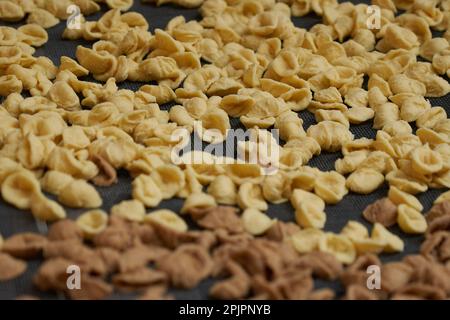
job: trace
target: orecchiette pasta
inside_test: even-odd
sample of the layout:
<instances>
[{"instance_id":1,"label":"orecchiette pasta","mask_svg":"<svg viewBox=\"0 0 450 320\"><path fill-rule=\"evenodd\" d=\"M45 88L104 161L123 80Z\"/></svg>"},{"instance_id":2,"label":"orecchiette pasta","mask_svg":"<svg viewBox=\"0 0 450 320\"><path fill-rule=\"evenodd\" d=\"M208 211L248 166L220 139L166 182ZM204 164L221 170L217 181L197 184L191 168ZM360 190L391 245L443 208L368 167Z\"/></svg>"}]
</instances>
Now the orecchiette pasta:
<instances>
[{"instance_id":1,"label":"orecchiette pasta","mask_svg":"<svg viewBox=\"0 0 450 320\"><path fill-rule=\"evenodd\" d=\"M70 182L59 191L58 197L58 201L67 206L75 208L96 208L102 206L102 199L96 189L91 185L84 180L74 180Z\"/></svg>"},{"instance_id":2,"label":"orecchiette pasta","mask_svg":"<svg viewBox=\"0 0 450 320\"><path fill-rule=\"evenodd\" d=\"M111 215L120 217L130 221L134 221L139 222L143 221L144 217L146 213L143 203L137 200L125 200L115 205L111 209Z\"/></svg>"},{"instance_id":3,"label":"orecchiette pasta","mask_svg":"<svg viewBox=\"0 0 450 320\"><path fill-rule=\"evenodd\" d=\"M144 222L155 225L162 225L162 226L178 232L184 232L188 230L188 227L185 221L178 215L172 211L166 209L157 210L152 212L148 214L144 217Z\"/></svg>"},{"instance_id":4,"label":"orecchiette pasta","mask_svg":"<svg viewBox=\"0 0 450 320\"><path fill-rule=\"evenodd\" d=\"M368 194L376 190L384 181L384 177L381 173L376 170L368 168L364 168L362 169L358 169L352 173L350 175L347 179L346 184L347 188L351 191L362 194Z\"/></svg>"},{"instance_id":5,"label":"orecchiette pasta","mask_svg":"<svg viewBox=\"0 0 450 320\"><path fill-rule=\"evenodd\" d=\"M92 238L96 235L102 232L107 226L108 221L108 217L107 213L101 210L95 209L97 210L91 210L84 213L77 218L76 223L83 232L84 237L88 239Z\"/></svg>"},{"instance_id":6,"label":"orecchiette pasta","mask_svg":"<svg viewBox=\"0 0 450 320\"><path fill-rule=\"evenodd\" d=\"M63 207L61 207L58 203L54 201L49 199L41 194L37 194L33 196L32 201L30 207L32 213L35 218L45 221L53 221L63 219L66 217L66 213Z\"/></svg>"},{"instance_id":7,"label":"orecchiette pasta","mask_svg":"<svg viewBox=\"0 0 450 320\"><path fill-rule=\"evenodd\" d=\"M319 248L319 243L324 234L322 230L311 228L306 228L295 233L289 238L293 246L298 252L302 254L318 250Z\"/></svg>"},{"instance_id":8,"label":"orecchiette pasta","mask_svg":"<svg viewBox=\"0 0 450 320\"><path fill-rule=\"evenodd\" d=\"M340 123L332 121L323 121L308 128L307 133L308 136L313 138L317 141L320 146L322 150L332 152L337 151L341 149L342 145L349 141L353 140L353 135L346 126Z\"/></svg>"},{"instance_id":9,"label":"orecchiette pasta","mask_svg":"<svg viewBox=\"0 0 450 320\"><path fill-rule=\"evenodd\" d=\"M243 213L241 218L243 223L244 229L251 234L256 236L264 233L276 222L265 214L256 209L252 208L247 208Z\"/></svg>"},{"instance_id":10,"label":"orecchiette pasta","mask_svg":"<svg viewBox=\"0 0 450 320\"><path fill-rule=\"evenodd\" d=\"M319 251L325 252L333 254L336 258L338 260L343 263L348 264L352 263L356 257L356 250L353 244L349 238L344 235L337 235L332 233L326 232L324 236L320 238L319 243Z\"/></svg>"},{"instance_id":11,"label":"orecchiette pasta","mask_svg":"<svg viewBox=\"0 0 450 320\"><path fill-rule=\"evenodd\" d=\"M383 225L379 223L375 223L372 230L371 237L376 240L379 240L385 243L384 252L392 253L395 252L402 252L404 249L404 242L396 235L387 230Z\"/></svg>"},{"instance_id":12,"label":"orecchiette pasta","mask_svg":"<svg viewBox=\"0 0 450 320\"><path fill-rule=\"evenodd\" d=\"M346 185L346 179L340 173L333 171L325 172L318 175L315 180L314 188L314 192L326 202L330 204L334 204L340 201L348 192Z\"/></svg>"},{"instance_id":13,"label":"orecchiette pasta","mask_svg":"<svg viewBox=\"0 0 450 320\"><path fill-rule=\"evenodd\" d=\"M158 186L155 182L151 176L147 175L141 174L133 180L132 185L132 194L133 198L142 202L145 206L150 207L155 207L162 201L163 197L162 193Z\"/></svg>"},{"instance_id":14,"label":"orecchiette pasta","mask_svg":"<svg viewBox=\"0 0 450 320\"><path fill-rule=\"evenodd\" d=\"M218 204L222 204L231 205L235 205L236 203L237 192L236 187L231 178L226 175L219 175L210 183L207 190L209 194L213 196ZM264 186L263 191L264 193Z\"/></svg>"},{"instance_id":15,"label":"orecchiette pasta","mask_svg":"<svg viewBox=\"0 0 450 320\"><path fill-rule=\"evenodd\" d=\"M40 186L38 181L34 175L29 171L23 170L19 170L8 175L3 181L1 185L1 193L4 200L9 203L20 209L29 209L31 205L34 196L40 194Z\"/></svg>"},{"instance_id":16,"label":"orecchiette pasta","mask_svg":"<svg viewBox=\"0 0 450 320\"><path fill-rule=\"evenodd\" d=\"M424 233L427 228L427 223L424 217L420 212L406 204L400 204L398 207L398 214L397 221L401 229L406 233L414 233L412 234L420 233Z\"/></svg>"},{"instance_id":17,"label":"orecchiette pasta","mask_svg":"<svg viewBox=\"0 0 450 320\"><path fill-rule=\"evenodd\" d=\"M262 190L260 186L251 182L247 182L240 185L237 196L237 203L241 209L253 208L258 210L265 211L269 208L266 202L263 197Z\"/></svg>"}]
</instances>

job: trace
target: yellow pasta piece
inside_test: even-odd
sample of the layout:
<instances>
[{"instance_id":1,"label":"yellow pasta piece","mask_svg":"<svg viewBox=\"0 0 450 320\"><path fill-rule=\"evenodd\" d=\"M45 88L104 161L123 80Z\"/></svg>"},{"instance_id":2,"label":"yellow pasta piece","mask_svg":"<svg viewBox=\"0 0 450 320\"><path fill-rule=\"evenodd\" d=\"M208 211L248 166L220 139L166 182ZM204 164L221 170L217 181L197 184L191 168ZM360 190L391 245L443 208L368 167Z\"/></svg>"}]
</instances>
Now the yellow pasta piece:
<instances>
[{"instance_id":1,"label":"yellow pasta piece","mask_svg":"<svg viewBox=\"0 0 450 320\"><path fill-rule=\"evenodd\" d=\"M178 232L186 232L188 229L186 222L177 214L170 210L165 209L162 209L151 212L144 217L144 222L154 225L160 225L162 226Z\"/></svg>"},{"instance_id":2,"label":"yellow pasta piece","mask_svg":"<svg viewBox=\"0 0 450 320\"><path fill-rule=\"evenodd\" d=\"M399 205L403 204L408 205L408 206L413 208L418 211L422 211L423 207L419 200L417 198L410 194L401 190L394 186L391 186L388 193L388 197L394 204Z\"/></svg>"},{"instance_id":3,"label":"yellow pasta piece","mask_svg":"<svg viewBox=\"0 0 450 320\"><path fill-rule=\"evenodd\" d=\"M314 192L320 197L327 203L334 204L340 201L348 192L346 185L346 179L342 175L335 171L330 171L328 172L324 172L318 175L315 180L314 188Z\"/></svg>"},{"instance_id":4,"label":"yellow pasta piece","mask_svg":"<svg viewBox=\"0 0 450 320\"><path fill-rule=\"evenodd\" d=\"M210 208L218 206L217 205L215 198L209 195L202 192L196 192L198 193L193 193L189 195L186 199L180 212L183 214L189 212L189 210L194 209L205 209Z\"/></svg>"},{"instance_id":5,"label":"yellow pasta piece","mask_svg":"<svg viewBox=\"0 0 450 320\"><path fill-rule=\"evenodd\" d=\"M9 203L20 209L28 209L30 208L33 197L41 192L39 183L35 176L29 171L25 170L19 170L8 175L3 181L1 188L1 193L4 200Z\"/></svg>"},{"instance_id":6,"label":"yellow pasta piece","mask_svg":"<svg viewBox=\"0 0 450 320\"><path fill-rule=\"evenodd\" d=\"M185 183L184 171L173 165L163 165L158 167L152 172L151 177L158 188L159 189L163 199L169 199L171 198L184 187Z\"/></svg>"},{"instance_id":7,"label":"yellow pasta piece","mask_svg":"<svg viewBox=\"0 0 450 320\"><path fill-rule=\"evenodd\" d=\"M42 189L47 192L51 193L55 195L58 195L62 189L75 179L74 178L67 174L59 171L49 170L44 175L41 179L40 182Z\"/></svg>"},{"instance_id":8,"label":"yellow pasta piece","mask_svg":"<svg viewBox=\"0 0 450 320\"><path fill-rule=\"evenodd\" d=\"M96 208L102 206L102 199L96 189L91 185L84 180L73 180L60 190L58 197L58 201L67 206L75 208Z\"/></svg>"},{"instance_id":9,"label":"yellow pasta piece","mask_svg":"<svg viewBox=\"0 0 450 320\"><path fill-rule=\"evenodd\" d=\"M320 239L324 236L324 232L321 230L313 228L305 228L307 229L300 230L295 233L290 237L290 241L296 251L302 254L311 252L319 249L319 245Z\"/></svg>"},{"instance_id":10,"label":"yellow pasta piece","mask_svg":"<svg viewBox=\"0 0 450 320\"><path fill-rule=\"evenodd\" d=\"M360 239L364 239L369 237L369 234L367 228L362 224L356 221L351 220L347 222L347 223L341 231L341 234L346 236L351 240Z\"/></svg>"},{"instance_id":11,"label":"yellow pasta piece","mask_svg":"<svg viewBox=\"0 0 450 320\"><path fill-rule=\"evenodd\" d=\"M337 151L341 149L342 145L349 141L353 140L353 135L346 126L340 123L332 121L322 121L316 125L310 126L307 131L307 136L314 138L319 144L322 150L333 152Z\"/></svg>"},{"instance_id":12,"label":"yellow pasta piece","mask_svg":"<svg viewBox=\"0 0 450 320\"><path fill-rule=\"evenodd\" d=\"M384 181L384 177L381 173L376 170L367 168L362 168L355 171L347 178L346 185L349 190L361 194L368 194L374 191L379 188Z\"/></svg>"},{"instance_id":13,"label":"yellow pasta piece","mask_svg":"<svg viewBox=\"0 0 450 320\"><path fill-rule=\"evenodd\" d=\"M24 10L22 8L19 4L12 1L1 1L0 6L0 20L9 21L18 21L24 18L25 14Z\"/></svg>"},{"instance_id":14,"label":"yellow pasta piece","mask_svg":"<svg viewBox=\"0 0 450 320\"><path fill-rule=\"evenodd\" d=\"M139 222L143 221L144 217L146 213L143 203L137 200L124 200L117 204L112 207L110 212L112 216L117 216L126 219L126 220Z\"/></svg>"},{"instance_id":15,"label":"yellow pasta piece","mask_svg":"<svg viewBox=\"0 0 450 320\"><path fill-rule=\"evenodd\" d=\"M398 212L397 221L400 227L405 233L409 233L416 234L425 232L427 228L427 223L425 218L420 212L413 208L405 204L398 205Z\"/></svg>"},{"instance_id":16,"label":"yellow pasta piece","mask_svg":"<svg viewBox=\"0 0 450 320\"><path fill-rule=\"evenodd\" d=\"M263 234L277 221L272 219L265 214L256 209L252 208L247 208L243 213L241 217L243 224L245 230L249 233L256 236Z\"/></svg>"},{"instance_id":17,"label":"yellow pasta piece","mask_svg":"<svg viewBox=\"0 0 450 320\"><path fill-rule=\"evenodd\" d=\"M132 185L132 194L133 198L142 202L145 206L150 207L155 207L162 201L163 197L162 193L158 186L150 175L141 174L133 180Z\"/></svg>"},{"instance_id":18,"label":"yellow pasta piece","mask_svg":"<svg viewBox=\"0 0 450 320\"><path fill-rule=\"evenodd\" d=\"M238 191L237 198L237 203L241 209L253 208L261 211L265 211L269 208L263 197L262 190L260 186L256 184L250 182L246 182L240 186Z\"/></svg>"},{"instance_id":19,"label":"yellow pasta piece","mask_svg":"<svg viewBox=\"0 0 450 320\"><path fill-rule=\"evenodd\" d=\"M328 232L324 234L324 236L320 238L319 245L319 249L320 251L329 253L335 256L337 260L345 264L351 264L355 260L356 256L356 250L351 240L347 237L343 235L339 235Z\"/></svg>"},{"instance_id":20,"label":"yellow pasta piece","mask_svg":"<svg viewBox=\"0 0 450 320\"><path fill-rule=\"evenodd\" d=\"M84 237L87 239L91 239L95 236L103 231L107 226L108 221L108 217L107 213L102 210L96 209L85 212L77 218L76 223L83 232Z\"/></svg>"},{"instance_id":21,"label":"yellow pasta piece","mask_svg":"<svg viewBox=\"0 0 450 320\"><path fill-rule=\"evenodd\" d=\"M213 196L218 204L222 204L231 205L235 205L236 203L237 192L236 187L231 178L225 175L219 175L210 183L207 190L209 194Z\"/></svg>"},{"instance_id":22,"label":"yellow pasta piece","mask_svg":"<svg viewBox=\"0 0 450 320\"><path fill-rule=\"evenodd\" d=\"M372 230L371 237L373 239L381 241L386 243L384 248L384 252L392 253L395 252L402 252L404 249L404 244L403 240L396 235L387 230L383 225L379 223L375 223Z\"/></svg>"},{"instance_id":23,"label":"yellow pasta piece","mask_svg":"<svg viewBox=\"0 0 450 320\"><path fill-rule=\"evenodd\" d=\"M322 229L326 222L326 215L324 211L319 209L315 204L307 203L300 203L295 211L295 218L297 223L301 226L305 228L311 228Z\"/></svg>"},{"instance_id":24,"label":"yellow pasta piece","mask_svg":"<svg viewBox=\"0 0 450 320\"><path fill-rule=\"evenodd\" d=\"M435 173L441 170L443 166L442 156L437 152L430 149L431 148L427 145L418 147L411 151L410 155L412 168L419 173L424 175L429 174Z\"/></svg>"},{"instance_id":25,"label":"yellow pasta piece","mask_svg":"<svg viewBox=\"0 0 450 320\"><path fill-rule=\"evenodd\" d=\"M34 217L43 221L48 221L50 222L66 218L66 212L63 207L61 207L58 203L54 201L49 199L42 194L37 194L33 196L32 201L30 207L32 213Z\"/></svg>"}]
</instances>

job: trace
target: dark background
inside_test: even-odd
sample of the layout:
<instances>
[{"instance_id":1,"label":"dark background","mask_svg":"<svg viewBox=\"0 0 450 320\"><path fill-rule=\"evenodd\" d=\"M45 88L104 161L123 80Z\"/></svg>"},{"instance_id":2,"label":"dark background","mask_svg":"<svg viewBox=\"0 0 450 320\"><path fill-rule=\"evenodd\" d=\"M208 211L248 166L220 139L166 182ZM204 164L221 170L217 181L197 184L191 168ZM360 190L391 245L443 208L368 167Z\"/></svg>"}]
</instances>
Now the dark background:
<instances>
[{"instance_id":1,"label":"dark background","mask_svg":"<svg viewBox=\"0 0 450 320\"><path fill-rule=\"evenodd\" d=\"M360 195L349 193L339 204L326 207L327 219L325 230L337 232L350 220L356 220L361 222L371 230L371 224L362 218L361 213L365 207L379 198L386 196L388 189L386 185L369 195ZM0 233L6 238L16 233L28 231L46 233L47 229L46 223L36 221L30 212L19 210L7 204L0 198ZM139 0L135 0L133 6L129 11L137 11L144 15L149 23L151 32L156 28L164 29L168 21L177 15L183 15L188 20L201 18L198 9L188 9L167 5L158 8L151 4L142 4ZM74 41L61 40L61 35L65 28L65 20L56 26L47 30L50 40L43 46L36 50L36 56L46 56L52 59L55 64L59 65L60 57L64 55L74 58L77 45L91 46L93 44L84 40ZM27 272L17 279L0 283L0 299L13 299L19 295L30 294L46 299L64 299L63 296L38 292L32 285L32 278L41 261L29 261ZM108 211L115 204L123 200L131 199L131 180L126 171L119 171L119 183L110 187L98 188L103 200L102 209ZM418 252L423 237L404 234L395 226L391 230L405 241L405 249L403 253L393 254L383 254L379 257L384 261L400 260L404 255ZM190 290L170 290L179 299L207 299L209 288L214 281L205 279L197 288ZM324 170L334 170L334 161L343 155L339 153L323 153L311 160L309 165ZM283 221L294 221L294 211L288 202L280 205L270 205L268 212L270 216ZM352 125L350 129L356 138L365 137L374 138L376 131L371 128L372 122L360 125ZM309 28L322 21L320 17L311 14L300 18L292 18L297 27ZM430 190L418 196L426 211L431 207L434 199L446 189ZM450 114L450 95L436 99L430 99L433 106L441 106ZM338 294L343 292L339 282L325 281L316 280L315 284L316 288L329 287L337 290ZM160 208L166 208L177 211L181 208L183 200L177 199L172 199L161 203ZM313 114L307 111L303 111L298 114L304 121L305 129L315 123ZM119 88L137 90L143 83L123 82L119 84ZM72 209L66 208L69 217L75 219L85 210ZM87 20L98 20L108 8L102 6L102 11L94 15L86 17ZM133 298L133 295L126 295L117 293L111 298L115 299L126 298ZM231 119L232 128L242 127L237 119ZM0 25L17 26L21 24L6 24L0 21ZM161 109L169 109L171 105L162 105ZM355 3L368 3L368 1L351 1Z\"/></svg>"}]
</instances>

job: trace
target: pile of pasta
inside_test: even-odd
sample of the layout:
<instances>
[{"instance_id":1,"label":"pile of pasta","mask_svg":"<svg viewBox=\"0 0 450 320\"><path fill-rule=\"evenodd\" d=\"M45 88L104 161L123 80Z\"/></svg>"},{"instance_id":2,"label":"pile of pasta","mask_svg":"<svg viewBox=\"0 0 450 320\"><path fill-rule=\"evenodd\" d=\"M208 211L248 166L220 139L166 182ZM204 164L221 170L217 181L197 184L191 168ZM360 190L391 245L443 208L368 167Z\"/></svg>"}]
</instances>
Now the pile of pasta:
<instances>
[{"instance_id":1,"label":"pile of pasta","mask_svg":"<svg viewBox=\"0 0 450 320\"><path fill-rule=\"evenodd\" d=\"M82 21L81 29L66 29L61 37L68 40L83 39L93 42L91 47L77 46L76 60L63 56L58 66L46 57L34 57L35 49L48 41L46 29L65 17L64 7L75 2L87 15L101 9L95 1L1 1L0 20L19 21L28 12L27 24L17 28L0 26L0 95L4 97L0 110L0 183L2 199L18 208L31 211L37 219L51 222L67 218L65 207L90 209L76 220L88 240L107 228L109 215L101 209L102 199L94 185L110 185L117 182L116 170L126 169L132 177L132 198L115 205L110 213L138 223L147 222L146 208L157 208L162 201L176 197L185 199L181 214L222 205L239 207L245 231L255 237L263 235L277 222L265 214L270 204L291 203L299 230L289 237L289 243L301 254L318 251L332 254L340 263L349 264L365 253L398 252L405 250L402 239L387 229L396 223L404 233L424 234L429 226L422 212L424 208L415 196L430 189L448 189L450 185L450 121L444 107L431 105L429 98L446 96L450 91L446 76L450 76L450 1L398 0L372 1L380 10L380 29L368 29L366 22L370 19L366 4L339 3L334 0L243 0L169 1L187 7L200 6L201 21L186 21L183 16L172 18L164 30L149 31L149 24L141 13L127 11L133 1L105 1L110 8L98 21ZM197 132L204 141L212 142L202 131L217 129L225 141L231 118L236 118L259 138L259 142L240 144L243 150L271 146L279 152L275 174L264 175L264 164L230 161L223 164L173 164L170 152L180 142L172 137L180 129ZM374 224L370 237L365 225L351 220L340 233L325 232L326 206L339 203L348 193L371 194L387 181L389 206L363 215ZM327 172L308 166L308 162L322 152L342 152L342 157L335 162L335 170ZM182 215L167 212L154 217L167 227L184 233L187 227ZM308 30L294 26L290 16L302 16L312 11L324 20ZM374 139L354 137L349 126L372 121L377 134ZM298 112L304 110L314 113L316 123L305 130ZM148 82L136 91L118 88L123 81ZM278 129L282 144L274 143L271 128ZM386 224L380 217L389 209L394 219ZM435 203L450 201L450 194L447 190ZM168 111L161 110L160 105L175 103ZM442 36L433 38L432 31L440 31ZM83 80L89 74L98 82ZM48 193L55 195L58 201L49 199Z\"/></svg>"},{"instance_id":2,"label":"pile of pasta","mask_svg":"<svg viewBox=\"0 0 450 320\"><path fill-rule=\"evenodd\" d=\"M5 0L0 2L0 20L8 22L15 22L20 21L26 18L26 22L30 24L37 24L46 29L56 26L60 21L69 19L73 14L77 15L80 14L80 18L84 21L84 17L99 12L101 8L100 4L104 3L109 9L117 9L121 11L127 11L133 6L134 0ZM200 6L204 0L141 0L145 3L154 3L159 6L165 4L173 4L188 8L194 8Z\"/></svg>"}]
</instances>

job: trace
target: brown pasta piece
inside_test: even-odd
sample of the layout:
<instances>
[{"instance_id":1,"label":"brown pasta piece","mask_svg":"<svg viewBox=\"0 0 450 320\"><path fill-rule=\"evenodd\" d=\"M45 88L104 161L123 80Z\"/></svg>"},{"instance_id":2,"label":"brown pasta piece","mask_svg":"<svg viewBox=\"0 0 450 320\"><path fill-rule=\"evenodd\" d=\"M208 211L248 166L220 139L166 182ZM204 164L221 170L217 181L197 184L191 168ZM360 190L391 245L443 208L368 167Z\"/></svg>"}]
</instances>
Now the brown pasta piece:
<instances>
[{"instance_id":1,"label":"brown pasta piece","mask_svg":"<svg viewBox=\"0 0 450 320\"><path fill-rule=\"evenodd\" d=\"M157 268L167 274L172 284L177 287L184 288L193 288L202 280L210 274L212 270L212 260L207 251L202 246L191 244L186 244L180 246L172 253L158 261Z\"/></svg>"},{"instance_id":2,"label":"brown pasta piece","mask_svg":"<svg viewBox=\"0 0 450 320\"><path fill-rule=\"evenodd\" d=\"M375 223L377 222L387 227L391 226L395 224L397 220L397 208L393 202L387 198L383 198L376 201L364 209L363 214L364 218L370 222Z\"/></svg>"},{"instance_id":3,"label":"brown pasta piece","mask_svg":"<svg viewBox=\"0 0 450 320\"><path fill-rule=\"evenodd\" d=\"M101 156L99 155L95 155L91 157L91 160L96 164L99 169L99 174L93 178L92 177L92 181L95 185L100 186L109 186L114 184L117 183L118 179L117 178L117 174L115 168L105 159Z\"/></svg>"},{"instance_id":4,"label":"brown pasta piece","mask_svg":"<svg viewBox=\"0 0 450 320\"><path fill-rule=\"evenodd\" d=\"M25 262L21 260L15 258L5 253L0 252L0 282L4 281L8 281L14 279L18 277L25 272L27 266Z\"/></svg>"}]
</instances>

